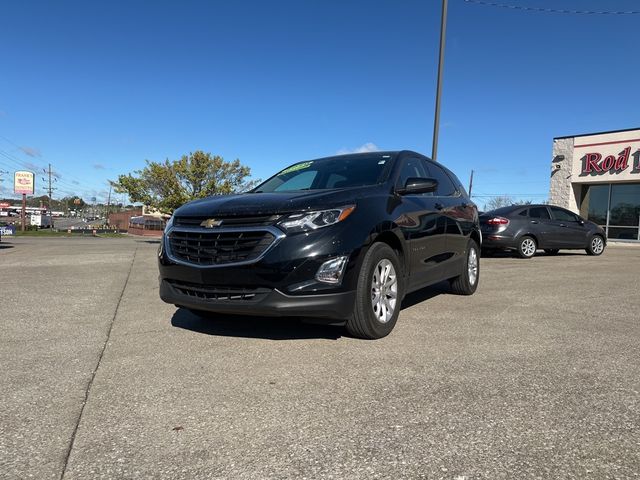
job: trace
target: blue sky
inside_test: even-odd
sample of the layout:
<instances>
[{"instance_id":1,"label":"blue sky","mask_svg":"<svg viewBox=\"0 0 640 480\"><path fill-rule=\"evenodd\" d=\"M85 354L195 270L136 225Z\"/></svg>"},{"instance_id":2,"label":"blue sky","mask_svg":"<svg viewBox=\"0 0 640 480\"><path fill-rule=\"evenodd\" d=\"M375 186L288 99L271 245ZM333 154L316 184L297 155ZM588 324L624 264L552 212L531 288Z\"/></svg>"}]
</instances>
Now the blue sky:
<instances>
[{"instance_id":1,"label":"blue sky","mask_svg":"<svg viewBox=\"0 0 640 480\"><path fill-rule=\"evenodd\" d=\"M0 170L45 166L50 162L59 174L57 197L76 191L82 196L106 198L107 179L144 167L144 159L163 160L201 149L250 165L255 178L263 178L296 161L364 148L411 149L430 155L440 19L440 0L392 1L305 0L287 1L169 1L4 2L0 22ZM547 197L553 136L640 127L639 15L570 15L519 11L450 0L442 107L439 158L467 184L470 171L475 168L474 192L481 195L506 194L537 200ZM503 0L507 4L572 9L640 10L636 0ZM12 183L6 174L2 193L6 195Z\"/></svg>"}]
</instances>

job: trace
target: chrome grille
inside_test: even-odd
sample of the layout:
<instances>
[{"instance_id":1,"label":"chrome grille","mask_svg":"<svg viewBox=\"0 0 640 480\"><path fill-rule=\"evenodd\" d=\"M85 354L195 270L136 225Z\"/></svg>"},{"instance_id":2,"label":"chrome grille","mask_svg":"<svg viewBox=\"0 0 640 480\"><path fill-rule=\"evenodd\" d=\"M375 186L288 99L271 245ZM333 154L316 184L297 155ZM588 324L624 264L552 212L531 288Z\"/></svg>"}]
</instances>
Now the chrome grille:
<instances>
[{"instance_id":1,"label":"chrome grille","mask_svg":"<svg viewBox=\"0 0 640 480\"><path fill-rule=\"evenodd\" d=\"M253 230L210 231L199 229L188 230L172 229L168 235L170 254L173 258L190 264L202 266L215 266L256 261L276 240L276 236L267 230Z\"/></svg>"},{"instance_id":2,"label":"chrome grille","mask_svg":"<svg viewBox=\"0 0 640 480\"><path fill-rule=\"evenodd\" d=\"M174 226L196 227L200 227L202 223L209 219L216 218L214 219L220 222L218 226L223 227L250 227L274 225L281 215L261 215L257 216L212 216L206 217L202 216L194 217L181 217L179 216L174 219Z\"/></svg>"}]
</instances>

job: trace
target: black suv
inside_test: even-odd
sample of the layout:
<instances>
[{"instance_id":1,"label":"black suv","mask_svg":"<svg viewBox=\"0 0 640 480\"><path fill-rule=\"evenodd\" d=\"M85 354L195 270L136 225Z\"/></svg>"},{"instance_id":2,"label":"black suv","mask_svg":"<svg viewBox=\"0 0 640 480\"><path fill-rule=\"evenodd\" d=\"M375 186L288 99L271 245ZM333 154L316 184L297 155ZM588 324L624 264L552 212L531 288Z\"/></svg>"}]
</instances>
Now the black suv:
<instances>
[{"instance_id":1,"label":"black suv","mask_svg":"<svg viewBox=\"0 0 640 480\"><path fill-rule=\"evenodd\" d=\"M165 230L159 253L160 295L164 301L206 316L208 312L279 316L298 316L324 318L327 323L344 323L352 335L363 338L380 338L390 333L396 323L403 298L407 293L447 279L455 293L468 295L475 292L479 277L479 251L481 240L477 210L454 173L416 152L402 151L344 155L297 163L283 170L248 193L207 198L189 203L176 210Z\"/></svg>"}]
</instances>

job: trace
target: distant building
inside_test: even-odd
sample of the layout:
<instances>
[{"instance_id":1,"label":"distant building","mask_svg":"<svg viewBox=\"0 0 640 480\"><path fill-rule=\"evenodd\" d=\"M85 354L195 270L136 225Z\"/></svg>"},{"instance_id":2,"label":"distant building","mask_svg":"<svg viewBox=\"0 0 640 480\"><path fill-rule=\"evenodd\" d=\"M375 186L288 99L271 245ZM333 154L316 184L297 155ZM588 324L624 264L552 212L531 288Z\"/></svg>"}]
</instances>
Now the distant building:
<instances>
[{"instance_id":1,"label":"distant building","mask_svg":"<svg viewBox=\"0 0 640 480\"><path fill-rule=\"evenodd\" d=\"M128 230L131 218L142 215L142 207L133 209L120 212L110 213L108 218L108 222L110 226L116 228L120 230Z\"/></svg>"},{"instance_id":2,"label":"distant building","mask_svg":"<svg viewBox=\"0 0 640 480\"><path fill-rule=\"evenodd\" d=\"M603 227L611 240L640 241L640 129L630 129L553 138L553 157L551 169L550 202L573 211Z\"/></svg>"},{"instance_id":3,"label":"distant building","mask_svg":"<svg viewBox=\"0 0 640 480\"><path fill-rule=\"evenodd\" d=\"M141 207L135 209L109 214L109 225L118 229L127 231L130 234L146 236L161 236L169 216L162 214L158 211L147 207Z\"/></svg>"}]
</instances>

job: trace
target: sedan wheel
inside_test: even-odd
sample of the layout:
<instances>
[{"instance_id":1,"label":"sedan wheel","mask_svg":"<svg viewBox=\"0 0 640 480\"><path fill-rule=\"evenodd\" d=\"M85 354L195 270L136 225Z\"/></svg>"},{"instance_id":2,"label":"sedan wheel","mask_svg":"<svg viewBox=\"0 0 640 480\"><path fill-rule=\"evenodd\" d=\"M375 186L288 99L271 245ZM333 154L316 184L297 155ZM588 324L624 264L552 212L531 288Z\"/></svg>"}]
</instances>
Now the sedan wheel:
<instances>
[{"instance_id":1,"label":"sedan wheel","mask_svg":"<svg viewBox=\"0 0 640 480\"><path fill-rule=\"evenodd\" d=\"M537 248L537 244L534 238L528 236L524 236L520 241L518 248L518 252L521 258L531 258L535 255Z\"/></svg>"},{"instance_id":2,"label":"sedan wheel","mask_svg":"<svg viewBox=\"0 0 640 480\"><path fill-rule=\"evenodd\" d=\"M589 255L597 256L602 254L604 250L605 246L604 239L599 235L595 235L591 240L589 245L586 251Z\"/></svg>"}]
</instances>

